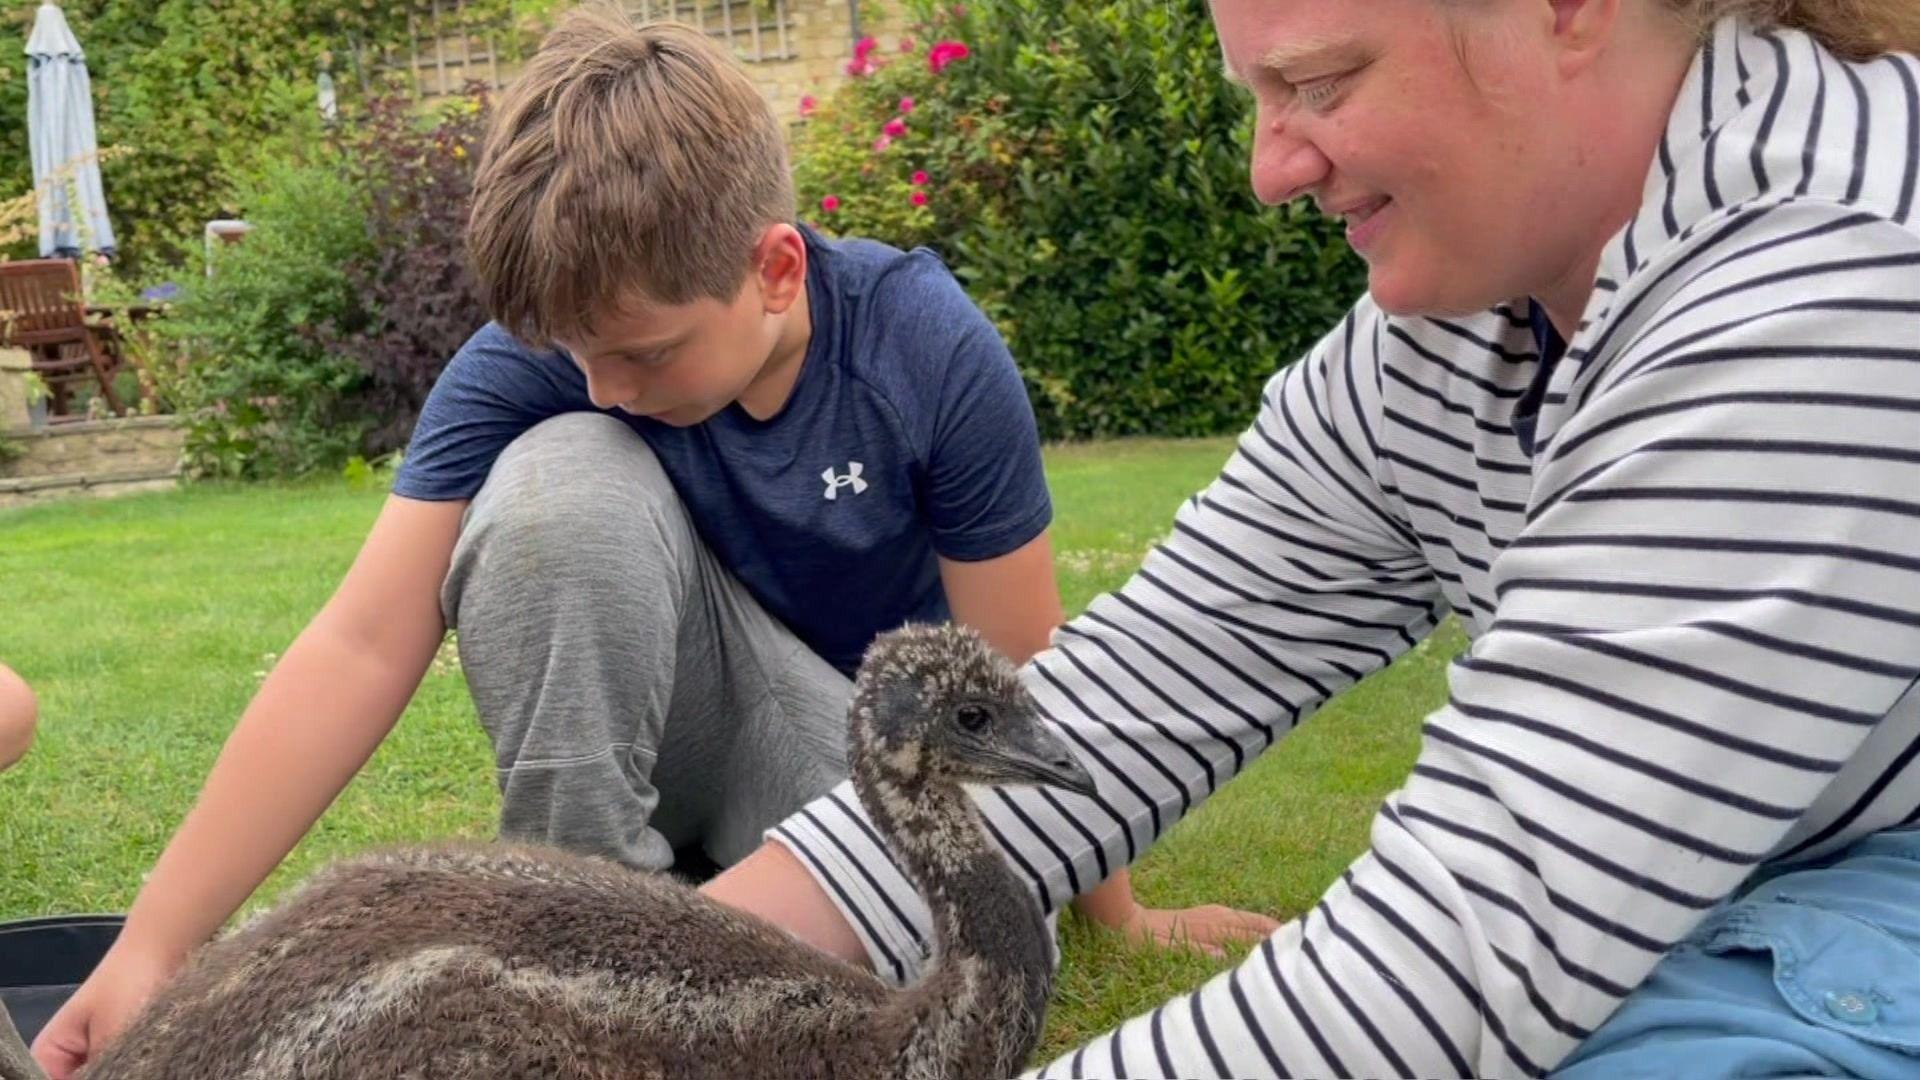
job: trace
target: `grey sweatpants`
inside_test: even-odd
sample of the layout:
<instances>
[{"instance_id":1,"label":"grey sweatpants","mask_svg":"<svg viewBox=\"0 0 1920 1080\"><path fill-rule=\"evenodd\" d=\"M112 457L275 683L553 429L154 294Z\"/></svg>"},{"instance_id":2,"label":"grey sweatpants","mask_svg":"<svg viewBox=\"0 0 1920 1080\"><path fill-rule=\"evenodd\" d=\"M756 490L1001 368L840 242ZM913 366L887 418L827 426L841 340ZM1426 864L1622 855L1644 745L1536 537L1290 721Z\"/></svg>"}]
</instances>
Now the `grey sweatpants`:
<instances>
[{"instance_id":1,"label":"grey sweatpants","mask_svg":"<svg viewBox=\"0 0 1920 1080\"><path fill-rule=\"evenodd\" d=\"M492 740L503 797L501 836L542 841L651 870L670 867L676 849L696 846L724 867L756 848L762 832L844 778L848 680L767 613L700 540L683 504L653 453L625 423L599 414L578 413L548 419L519 438L501 455L467 513L441 595L481 723Z\"/></svg>"}]
</instances>

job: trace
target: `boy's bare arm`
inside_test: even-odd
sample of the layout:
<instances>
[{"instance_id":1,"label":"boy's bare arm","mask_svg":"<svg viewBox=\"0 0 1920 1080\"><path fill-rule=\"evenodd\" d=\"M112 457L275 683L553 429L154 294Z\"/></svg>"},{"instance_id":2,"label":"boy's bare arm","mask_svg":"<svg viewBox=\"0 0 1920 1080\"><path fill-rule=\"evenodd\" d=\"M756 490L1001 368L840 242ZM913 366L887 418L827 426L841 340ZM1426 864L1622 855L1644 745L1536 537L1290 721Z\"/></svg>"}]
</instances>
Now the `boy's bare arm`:
<instances>
[{"instance_id":1,"label":"boy's bare arm","mask_svg":"<svg viewBox=\"0 0 1920 1080\"><path fill-rule=\"evenodd\" d=\"M127 946L176 956L210 936L294 846L375 750L404 710L445 634L438 596L458 533L464 502L430 503L391 497L338 590L273 669L225 745L196 804L166 849L129 915Z\"/></svg>"},{"instance_id":2,"label":"boy's bare arm","mask_svg":"<svg viewBox=\"0 0 1920 1080\"><path fill-rule=\"evenodd\" d=\"M765 841L753 853L701 886L701 891L713 899L767 921L817 949L863 968L871 967L867 951L849 923L823 889L792 852L777 841Z\"/></svg>"},{"instance_id":3,"label":"boy's bare arm","mask_svg":"<svg viewBox=\"0 0 1920 1080\"><path fill-rule=\"evenodd\" d=\"M1047 647L1053 630L1064 620L1048 533L1044 532L1013 552L995 558L972 562L939 558L941 580L955 621L977 629L997 650L1019 665Z\"/></svg>"},{"instance_id":4,"label":"boy's bare arm","mask_svg":"<svg viewBox=\"0 0 1920 1080\"><path fill-rule=\"evenodd\" d=\"M431 503L391 497L341 585L274 668L230 736L191 811L167 847L132 906L125 931L91 982L111 981L123 970L133 982L149 985L217 930L296 844L384 739L411 697L445 634L439 598L465 503ZM57 1018L48 1033L76 1042L82 1054L115 1033L139 1004L106 994L111 1003L90 1012L84 987L68 1017Z\"/></svg>"},{"instance_id":5,"label":"boy's bare arm","mask_svg":"<svg viewBox=\"0 0 1920 1080\"><path fill-rule=\"evenodd\" d=\"M37 703L32 691L21 678L3 664L0 664L0 771L5 769L19 760L25 753L32 740L37 719Z\"/></svg>"}]
</instances>

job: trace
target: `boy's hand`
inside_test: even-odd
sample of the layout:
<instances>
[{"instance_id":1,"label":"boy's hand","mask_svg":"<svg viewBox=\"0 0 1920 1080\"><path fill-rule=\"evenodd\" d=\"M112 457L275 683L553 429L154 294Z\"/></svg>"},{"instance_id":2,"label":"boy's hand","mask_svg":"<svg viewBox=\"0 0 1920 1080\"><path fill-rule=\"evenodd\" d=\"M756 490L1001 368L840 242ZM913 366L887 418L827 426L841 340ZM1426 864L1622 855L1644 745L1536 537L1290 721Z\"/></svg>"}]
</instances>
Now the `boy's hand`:
<instances>
[{"instance_id":1,"label":"boy's hand","mask_svg":"<svg viewBox=\"0 0 1920 1080\"><path fill-rule=\"evenodd\" d=\"M1224 957L1227 944L1257 940L1276 932L1283 924L1265 915L1212 904L1179 909L1155 909L1140 904L1134 894L1130 870L1122 867L1090 891L1076 898L1073 905L1080 915L1105 928L1122 933L1132 941L1161 946L1190 946L1216 957Z\"/></svg>"},{"instance_id":2,"label":"boy's hand","mask_svg":"<svg viewBox=\"0 0 1920 1080\"><path fill-rule=\"evenodd\" d=\"M52 1080L68 1080L83 1066L98 1058L102 1051L129 1023L164 982L171 976L178 965L133 954L120 955L110 951L107 957L41 1031L31 1048L34 1059Z\"/></svg>"}]
</instances>

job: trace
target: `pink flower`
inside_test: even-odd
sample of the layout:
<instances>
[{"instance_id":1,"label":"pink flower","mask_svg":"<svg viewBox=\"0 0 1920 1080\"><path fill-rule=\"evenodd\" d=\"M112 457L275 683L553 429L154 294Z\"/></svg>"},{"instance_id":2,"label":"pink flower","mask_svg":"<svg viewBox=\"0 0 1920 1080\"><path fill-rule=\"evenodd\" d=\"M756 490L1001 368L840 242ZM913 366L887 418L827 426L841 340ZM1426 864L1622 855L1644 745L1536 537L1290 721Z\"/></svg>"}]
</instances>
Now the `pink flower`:
<instances>
[{"instance_id":1,"label":"pink flower","mask_svg":"<svg viewBox=\"0 0 1920 1080\"><path fill-rule=\"evenodd\" d=\"M916 43L913 37L903 37L899 43L899 50L903 53L911 53L916 47Z\"/></svg>"},{"instance_id":2,"label":"pink flower","mask_svg":"<svg viewBox=\"0 0 1920 1080\"><path fill-rule=\"evenodd\" d=\"M927 193L923 191L914 191L910 197L910 201L913 206L918 207L925 206L929 202Z\"/></svg>"},{"instance_id":3,"label":"pink flower","mask_svg":"<svg viewBox=\"0 0 1920 1080\"><path fill-rule=\"evenodd\" d=\"M835 195L830 194L824 197L821 201L821 207L823 212L828 213L834 213L838 211L841 205L841 200Z\"/></svg>"},{"instance_id":4,"label":"pink flower","mask_svg":"<svg viewBox=\"0 0 1920 1080\"><path fill-rule=\"evenodd\" d=\"M893 140L891 136L883 134L874 141L872 148L875 153L883 152L891 146Z\"/></svg>"},{"instance_id":5,"label":"pink flower","mask_svg":"<svg viewBox=\"0 0 1920 1080\"><path fill-rule=\"evenodd\" d=\"M926 185L930 179L929 174L924 170L920 170L913 173L911 179L912 184L918 186Z\"/></svg>"},{"instance_id":6,"label":"pink flower","mask_svg":"<svg viewBox=\"0 0 1920 1080\"><path fill-rule=\"evenodd\" d=\"M963 43L952 41L943 41L933 46L929 53L928 62L931 72L936 75L942 73L947 66L956 61L968 58L971 50Z\"/></svg>"},{"instance_id":7,"label":"pink flower","mask_svg":"<svg viewBox=\"0 0 1920 1080\"><path fill-rule=\"evenodd\" d=\"M885 135L892 138L904 137L907 132L907 125L903 119L896 117L887 122L883 128Z\"/></svg>"},{"instance_id":8,"label":"pink flower","mask_svg":"<svg viewBox=\"0 0 1920 1080\"><path fill-rule=\"evenodd\" d=\"M817 102L815 97L811 95L804 95L799 102L799 112L802 117L806 117L811 116L817 107Z\"/></svg>"},{"instance_id":9,"label":"pink flower","mask_svg":"<svg viewBox=\"0 0 1920 1080\"><path fill-rule=\"evenodd\" d=\"M911 97L903 97L898 104L899 112L903 114L909 114L915 109L916 105L915 99Z\"/></svg>"},{"instance_id":10,"label":"pink flower","mask_svg":"<svg viewBox=\"0 0 1920 1080\"><path fill-rule=\"evenodd\" d=\"M878 70L878 65L869 57L878 47L878 41L869 35L855 44L853 58L846 64L845 69L847 75L854 78L861 78L872 74Z\"/></svg>"}]
</instances>

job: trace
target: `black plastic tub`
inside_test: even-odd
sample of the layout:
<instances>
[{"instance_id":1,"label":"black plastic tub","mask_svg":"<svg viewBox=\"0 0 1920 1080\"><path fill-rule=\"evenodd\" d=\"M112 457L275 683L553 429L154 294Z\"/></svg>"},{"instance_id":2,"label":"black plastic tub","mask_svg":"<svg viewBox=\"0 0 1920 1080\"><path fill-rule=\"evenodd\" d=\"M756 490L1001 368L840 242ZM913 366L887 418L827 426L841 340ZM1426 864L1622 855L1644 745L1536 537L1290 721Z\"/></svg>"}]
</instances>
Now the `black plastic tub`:
<instances>
[{"instance_id":1,"label":"black plastic tub","mask_svg":"<svg viewBox=\"0 0 1920 1080\"><path fill-rule=\"evenodd\" d=\"M0 1002L9 1012L23 1039L30 1044L44 1025L100 961L119 933L125 919L118 915L55 916L0 924Z\"/></svg>"}]
</instances>

